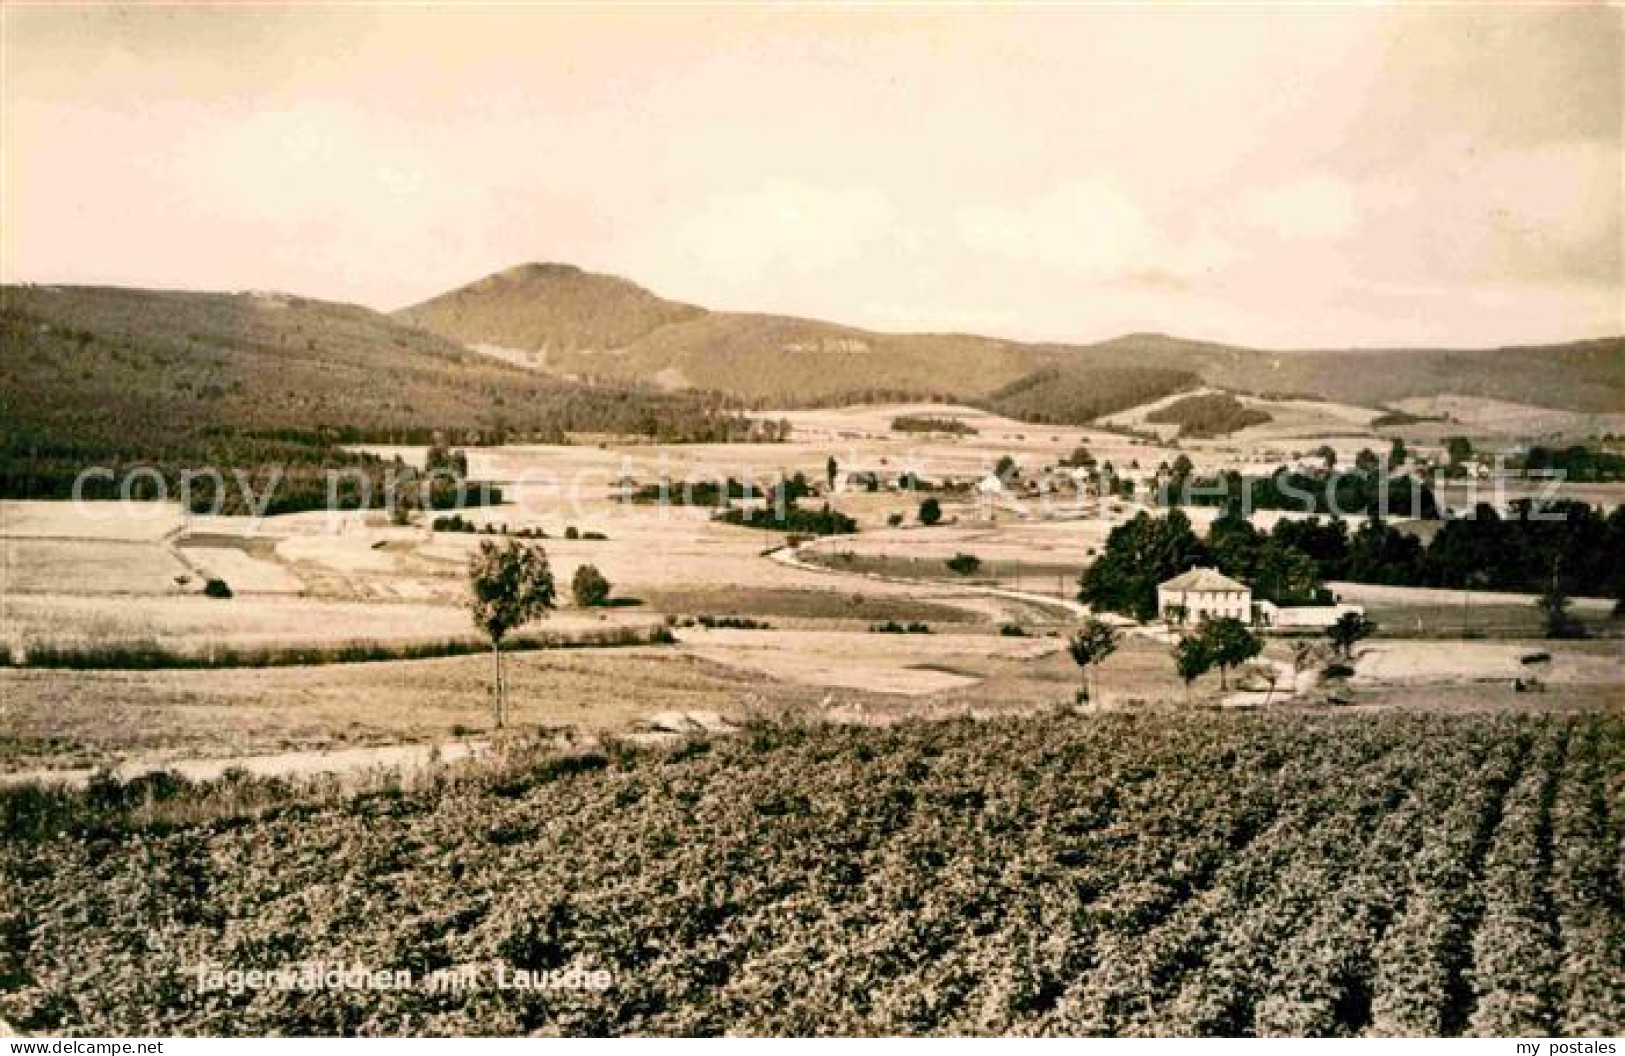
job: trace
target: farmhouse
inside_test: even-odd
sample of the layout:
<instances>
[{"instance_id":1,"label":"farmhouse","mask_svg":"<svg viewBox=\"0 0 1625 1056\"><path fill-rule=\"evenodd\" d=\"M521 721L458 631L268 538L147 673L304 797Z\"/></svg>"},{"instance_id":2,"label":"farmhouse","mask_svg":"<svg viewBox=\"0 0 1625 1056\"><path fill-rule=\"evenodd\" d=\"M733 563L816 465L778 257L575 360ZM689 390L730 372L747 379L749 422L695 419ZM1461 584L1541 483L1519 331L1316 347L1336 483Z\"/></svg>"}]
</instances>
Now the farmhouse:
<instances>
[{"instance_id":1,"label":"farmhouse","mask_svg":"<svg viewBox=\"0 0 1625 1056\"><path fill-rule=\"evenodd\" d=\"M1248 622L1252 620L1252 595L1249 587L1220 573L1216 569L1198 567L1160 584L1158 588L1158 610L1169 623L1196 623L1205 618L1233 618Z\"/></svg>"}]
</instances>

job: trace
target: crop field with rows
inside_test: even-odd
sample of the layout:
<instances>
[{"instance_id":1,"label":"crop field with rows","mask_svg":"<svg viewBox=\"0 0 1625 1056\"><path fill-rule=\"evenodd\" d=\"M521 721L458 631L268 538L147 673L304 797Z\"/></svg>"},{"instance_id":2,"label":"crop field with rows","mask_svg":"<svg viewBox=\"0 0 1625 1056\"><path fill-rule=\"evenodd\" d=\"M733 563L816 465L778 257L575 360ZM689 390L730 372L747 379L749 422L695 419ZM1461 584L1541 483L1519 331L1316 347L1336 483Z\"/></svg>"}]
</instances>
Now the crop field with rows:
<instances>
[{"instance_id":1,"label":"crop field with rows","mask_svg":"<svg viewBox=\"0 0 1625 1056\"><path fill-rule=\"evenodd\" d=\"M8 837L0 849L0 1015L20 1030L93 1034L564 1033L1291 1035L1625 1033L1624 717L1615 713L1559 716L1076 716L859 728L767 724L709 741L445 773L415 786L299 797L228 811L231 789L94 786L71 804L35 789L0 797ZM202 989L200 968L275 970L307 961L412 973L413 986L389 990ZM607 970L608 989L542 992L499 987L497 971ZM450 991L423 984L438 969L464 969L479 984Z\"/></svg>"}]
</instances>

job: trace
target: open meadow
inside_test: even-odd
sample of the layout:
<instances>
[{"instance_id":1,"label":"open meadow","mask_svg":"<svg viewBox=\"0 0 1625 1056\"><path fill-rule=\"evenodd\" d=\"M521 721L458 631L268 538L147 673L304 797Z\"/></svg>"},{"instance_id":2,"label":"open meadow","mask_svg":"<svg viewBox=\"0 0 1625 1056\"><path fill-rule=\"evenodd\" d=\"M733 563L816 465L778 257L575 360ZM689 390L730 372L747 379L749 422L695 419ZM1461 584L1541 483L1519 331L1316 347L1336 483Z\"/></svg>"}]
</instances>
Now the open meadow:
<instances>
[{"instance_id":1,"label":"open meadow","mask_svg":"<svg viewBox=\"0 0 1625 1056\"><path fill-rule=\"evenodd\" d=\"M963 406L896 404L787 413L794 438L785 443L532 445L470 450L471 474L503 484L504 504L462 511L470 531L436 530L426 517L402 526L379 512L323 511L256 517L185 514L171 503L0 503L0 543L8 561L0 637L17 667L0 669L2 772L20 775L396 745L444 745L490 734L489 663L464 607L466 565L488 530L536 533L561 586L590 564L612 583L611 606L580 608L563 589L559 609L534 626L558 646L511 656L514 720L519 726L589 732L635 729L664 714L698 712L728 720L787 714L871 723L962 714L1022 714L1068 705L1081 681L1063 640L1087 610L1075 601L1079 573L1099 557L1113 528L1145 508L1138 503L942 489L944 481L974 482L1004 456L1034 476L1083 447L1123 465L1168 460L1175 452L1104 431L1029 425ZM1095 708L1233 704L1295 708L1335 698L1355 706L1407 707L1422 688L1540 686L1519 700L1538 709L1607 701L1621 664L1611 647L1541 642L1535 596L1335 584L1340 597L1367 606L1390 645L1372 644L1347 685L1292 672L1290 642L1269 640L1257 666L1288 671L1279 691L1235 693L1209 672L1186 688L1171 669L1168 636L1135 631L1095 675ZM820 499L858 522L857 533L791 542L784 533L717 523L712 507L628 502L629 489L665 480L679 497L685 484L728 478L766 481L800 473L826 492ZM1607 600L1576 599L1575 615L1601 633L1614 633ZM910 417L962 422L970 433L899 431L892 423ZM1197 466L1217 469L1229 455L1190 448ZM940 523L919 523L924 497L939 499ZM931 482L919 493L892 484L905 471ZM422 448L376 449L376 454L422 460ZM1451 641L1464 635L1510 644L1465 648ZM1190 518L1203 531L1218 511L1198 506ZM231 597L208 597L208 580L229 583ZM1527 666L1519 658L1540 651L1557 659ZM1289 514L1259 511L1261 529ZM977 558L974 569L951 566L961 554Z\"/></svg>"}]
</instances>

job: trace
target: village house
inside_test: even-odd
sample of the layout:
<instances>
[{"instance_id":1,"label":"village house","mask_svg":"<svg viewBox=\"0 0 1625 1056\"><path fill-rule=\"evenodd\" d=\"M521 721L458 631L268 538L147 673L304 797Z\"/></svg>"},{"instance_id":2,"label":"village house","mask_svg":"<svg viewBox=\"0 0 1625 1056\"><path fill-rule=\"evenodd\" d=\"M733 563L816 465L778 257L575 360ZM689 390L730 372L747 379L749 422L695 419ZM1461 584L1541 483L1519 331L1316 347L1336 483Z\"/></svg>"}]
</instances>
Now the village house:
<instances>
[{"instance_id":1,"label":"village house","mask_svg":"<svg viewBox=\"0 0 1625 1056\"><path fill-rule=\"evenodd\" d=\"M1213 568L1198 567L1160 584L1158 588L1158 611L1169 624L1199 623L1204 619L1233 618L1250 623L1253 617L1251 588L1224 575Z\"/></svg>"}]
</instances>

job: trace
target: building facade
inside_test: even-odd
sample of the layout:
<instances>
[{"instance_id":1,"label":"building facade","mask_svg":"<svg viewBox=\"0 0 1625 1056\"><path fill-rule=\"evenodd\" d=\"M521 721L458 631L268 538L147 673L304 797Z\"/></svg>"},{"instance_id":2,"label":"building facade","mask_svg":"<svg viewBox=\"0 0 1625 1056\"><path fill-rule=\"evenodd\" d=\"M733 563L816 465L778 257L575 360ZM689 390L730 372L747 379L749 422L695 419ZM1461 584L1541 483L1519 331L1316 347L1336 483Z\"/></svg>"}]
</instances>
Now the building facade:
<instances>
[{"instance_id":1,"label":"building facade","mask_svg":"<svg viewBox=\"0 0 1625 1056\"><path fill-rule=\"evenodd\" d=\"M1178 625L1200 623L1203 619L1234 618L1250 624L1254 617L1250 587L1224 575L1213 568L1195 568L1160 584L1158 588L1158 612L1167 623Z\"/></svg>"}]
</instances>

